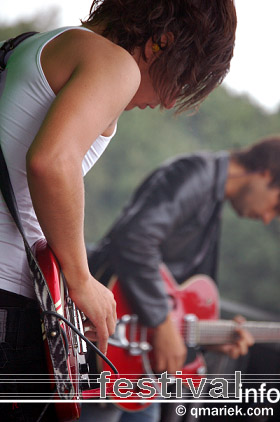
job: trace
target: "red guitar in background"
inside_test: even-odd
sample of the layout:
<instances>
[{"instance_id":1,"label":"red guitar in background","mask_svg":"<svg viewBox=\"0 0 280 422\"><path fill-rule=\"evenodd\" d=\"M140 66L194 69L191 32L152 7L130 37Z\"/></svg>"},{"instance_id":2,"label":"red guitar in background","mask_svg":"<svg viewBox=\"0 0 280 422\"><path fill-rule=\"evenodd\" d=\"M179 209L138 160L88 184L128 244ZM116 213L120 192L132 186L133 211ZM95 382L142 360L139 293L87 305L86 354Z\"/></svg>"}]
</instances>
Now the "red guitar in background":
<instances>
[{"instance_id":1,"label":"red guitar in background","mask_svg":"<svg viewBox=\"0 0 280 422\"><path fill-rule=\"evenodd\" d=\"M198 346L202 346L233 343L236 338L236 323L231 320L219 320L219 295L216 285L210 277L203 275L195 275L181 285L177 284L166 267L162 266L160 270L169 297L173 320L181 333L185 343L188 347L188 354L187 361L182 369L182 375L179 375L186 387L189 387L185 378L191 378L195 386L195 381L199 381L202 375L206 373L206 366L202 355L198 350ZM138 396L137 381L142 378L151 378L153 373L152 367L153 357L152 343L153 329L140 325L137 317L133 312L128 301L122 291L120 283L117 277L113 277L108 286L113 292L117 304L118 322L116 331L110 340L107 355L108 359L114 359L118 364L118 370L122 377L130 380L134 387L133 394L124 401L112 393L109 398L117 400L115 404L125 410L138 411L150 405L153 398L144 401ZM280 323L271 322L245 321L241 326L252 333L256 342L280 342ZM101 363L102 370L109 370L108 366ZM153 376L153 386L156 386L156 376ZM128 402L136 400L139 402Z\"/></svg>"}]
</instances>

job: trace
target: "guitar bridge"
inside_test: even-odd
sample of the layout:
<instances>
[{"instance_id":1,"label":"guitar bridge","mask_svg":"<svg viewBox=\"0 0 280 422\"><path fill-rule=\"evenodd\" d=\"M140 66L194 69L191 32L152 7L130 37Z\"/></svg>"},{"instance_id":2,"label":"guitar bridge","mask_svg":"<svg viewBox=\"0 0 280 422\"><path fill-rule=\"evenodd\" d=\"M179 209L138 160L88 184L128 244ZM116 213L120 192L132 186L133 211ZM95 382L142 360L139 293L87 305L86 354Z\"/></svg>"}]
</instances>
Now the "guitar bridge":
<instances>
[{"instance_id":1,"label":"guitar bridge","mask_svg":"<svg viewBox=\"0 0 280 422\"><path fill-rule=\"evenodd\" d=\"M113 346L122 348L127 350L131 355L136 356L141 355L148 352L152 349L151 345L147 342L147 328L138 325L138 315L124 315L117 321L115 333L109 338L109 344ZM137 338L140 329L139 340Z\"/></svg>"}]
</instances>

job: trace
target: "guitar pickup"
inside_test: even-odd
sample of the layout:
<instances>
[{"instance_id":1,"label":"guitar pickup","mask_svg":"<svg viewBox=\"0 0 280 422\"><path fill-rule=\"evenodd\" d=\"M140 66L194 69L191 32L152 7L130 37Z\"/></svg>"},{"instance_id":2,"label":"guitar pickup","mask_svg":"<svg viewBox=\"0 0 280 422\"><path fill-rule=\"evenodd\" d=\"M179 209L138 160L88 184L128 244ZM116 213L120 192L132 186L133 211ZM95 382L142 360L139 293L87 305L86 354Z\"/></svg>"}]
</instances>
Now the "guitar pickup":
<instances>
[{"instance_id":1,"label":"guitar pickup","mask_svg":"<svg viewBox=\"0 0 280 422\"><path fill-rule=\"evenodd\" d=\"M185 334L185 344L189 347L195 347L198 345L197 338L197 322L198 318L193 314L188 314L184 316Z\"/></svg>"},{"instance_id":2,"label":"guitar pickup","mask_svg":"<svg viewBox=\"0 0 280 422\"><path fill-rule=\"evenodd\" d=\"M84 335L84 330L83 326L82 317L79 310L77 308L72 300L68 296L67 300L68 310L68 318L73 325ZM80 337L77 333L71 330L71 334L73 339L73 347L77 350L79 354L85 354L87 351L87 347L86 342L82 339Z\"/></svg>"},{"instance_id":3,"label":"guitar pickup","mask_svg":"<svg viewBox=\"0 0 280 422\"><path fill-rule=\"evenodd\" d=\"M83 322L83 315L82 315L80 310L76 308L77 318L77 327L82 334L82 335L86 334L84 333ZM87 351L87 345L85 341L81 338L80 341L80 346L79 353L81 354L85 354Z\"/></svg>"},{"instance_id":4,"label":"guitar pickup","mask_svg":"<svg viewBox=\"0 0 280 422\"><path fill-rule=\"evenodd\" d=\"M84 330L83 326L82 319L80 312L77 308L73 302L73 312L74 320L75 324L74 324L76 328L80 331L83 336L84 334ZM76 335L76 346L78 349L78 353L81 354L85 354L87 351L87 346L85 341L78 335Z\"/></svg>"}]
</instances>

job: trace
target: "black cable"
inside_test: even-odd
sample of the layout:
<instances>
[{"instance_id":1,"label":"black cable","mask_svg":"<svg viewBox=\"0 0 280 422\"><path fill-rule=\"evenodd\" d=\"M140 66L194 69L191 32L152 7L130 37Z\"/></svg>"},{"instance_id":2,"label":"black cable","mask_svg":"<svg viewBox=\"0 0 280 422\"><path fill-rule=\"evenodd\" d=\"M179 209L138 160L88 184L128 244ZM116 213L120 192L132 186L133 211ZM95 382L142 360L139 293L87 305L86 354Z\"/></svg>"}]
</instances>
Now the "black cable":
<instances>
[{"instance_id":1,"label":"black cable","mask_svg":"<svg viewBox=\"0 0 280 422\"><path fill-rule=\"evenodd\" d=\"M66 355L68 355L69 349L69 344L66 333L65 332L63 328L61 326L60 329L61 327L61 332L64 340L66 352Z\"/></svg>"},{"instance_id":2,"label":"black cable","mask_svg":"<svg viewBox=\"0 0 280 422\"><path fill-rule=\"evenodd\" d=\"M97 347L80 332L76 327L63 316L56 312L52 311L43 311L42 314L45 315L45 314L54 316L62 320L88 344L104 361L108 364L115 374L119 374L116 368L113 364Z\"/></svg>"}]
</instances>

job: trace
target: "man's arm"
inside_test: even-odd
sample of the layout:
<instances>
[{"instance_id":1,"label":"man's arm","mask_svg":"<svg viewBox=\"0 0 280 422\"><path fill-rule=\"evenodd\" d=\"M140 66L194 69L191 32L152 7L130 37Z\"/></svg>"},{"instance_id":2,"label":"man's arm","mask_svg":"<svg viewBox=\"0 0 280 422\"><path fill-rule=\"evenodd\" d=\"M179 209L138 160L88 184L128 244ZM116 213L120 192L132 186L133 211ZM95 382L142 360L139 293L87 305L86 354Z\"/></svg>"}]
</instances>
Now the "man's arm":
<instances>
[{"instance_id":1,"label":"man's arm","mask_svg":"<svg viewBox=\"0 0 280 422\"><path fill-rule=\"evenodd\" d=\"M140 187L109 235L110 239L110 253L109 260L118 276L124 292L130 302L133 309L138 315L142 324L149 326L157 326L164 321L169 311L168 304L168 298L159 269L162 260L161 247L164 242L168 242L169 237L181 220L188 219L193 211L192 205L188 200L188 183L183 178L187 179L188 170L184 170L183 175L181 170L177 171L177 164L173 169L173 163L171 168L162 167L151 175Z\"/></svg>"},{"instance_id":2,"label":"man's arm","mask_svg":"<svg viewBox=\"0 0 280 422\"><path fill-rule=\"evenodd\" d=\"M110 255L108 259L119 278L124 292L127 296L133 308L139 316L142 323L149 326L156 326L163 322L169 310L167 296L159 270L159 267L163 260L162 251L179 245L172 245L171 236L182 235L181 230L186 230L193 222L197 215L197 211L205 201L204 189L213 172L212 163L210 172L208 162L200 156L181 156L161 166L144 181L136 191L131 201L125 208L123 213L108 235L110 246L107 250Z\"/></svg>"},{"instance_id":3,"label":"man's arm","mask_svg":"<svg viewBox=\"0 0 280 422\"><path fill-rule=\"evenodd\" d=\"M158 268L162 262L161 249L162 242L168 242L168 238L182 221L187 222L193 214L196 207L195 192L193 181L195 172L191 162L173 164L169 167L162 167L151 175L138 189L131 203L126 209L123 215L110 233L111 243L110 251L114 269L118 275L120 282L134 312L139 315L142 324L155 327L153 343L155 361L154 366L156 370L160 372L166 370L172 373L181 369L186 357L187 350L182 337L171 318L167 293Z\"/></svg>"}]
</instances>

